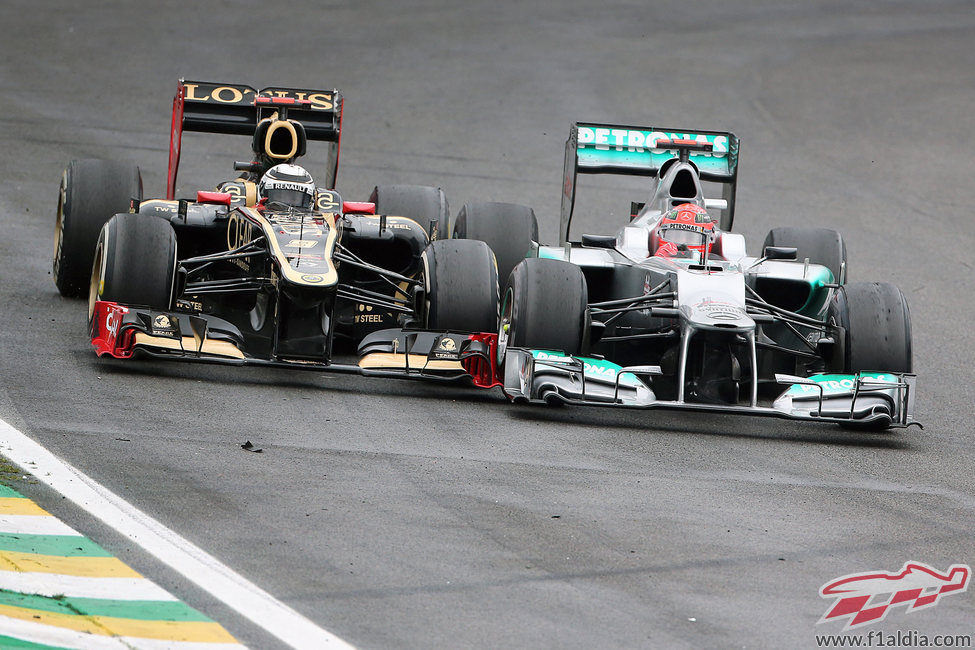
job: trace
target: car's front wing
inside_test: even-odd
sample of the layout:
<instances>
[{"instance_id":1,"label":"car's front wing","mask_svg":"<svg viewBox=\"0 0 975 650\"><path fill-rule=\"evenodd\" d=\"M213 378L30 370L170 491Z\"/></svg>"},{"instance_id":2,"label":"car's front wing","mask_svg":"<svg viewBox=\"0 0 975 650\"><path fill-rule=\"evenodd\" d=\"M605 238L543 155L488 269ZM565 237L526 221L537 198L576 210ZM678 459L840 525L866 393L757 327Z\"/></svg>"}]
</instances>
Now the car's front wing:
<instances>
[{"instance_id":1,"label":"car's front wing","mask_svg":"<svg viewBox=\"0 0 975 650\"><path fill-rule=\"evenodd\" d=\"M496 379L496 335L408 330L386 330L371 334L360 349L356 363L336 363L327 358L321 360L255 357L248 354L242 339L231 324L215 316L177 310L161 311L122 305L113 302L97 301L94 305L90 336L96 355L127 359L140 354L160 358L235 365L258 365L398 378L418 378L445 381L468 381L485 388L500 386Z\"/></svg>"},{"instance_id":2,"label":"car's front wing","mask_svg":"<svg viewBox=\"0 0 975 650\"><path fill-rule=\"evenodd\" d=\"M783 393L769 405L717 404L658 399L653 389L653 378L661 374L659 366L637 366L623 367L602 359L566 356L558 352L509 348L504 356L504 393L515 402L537 402L647 409L665 409L710 411L852 425L872 429L904 427L914 423L915 375L909 373L863 372L850 375L814 375L810 377L776 375L775 380L784 387Z\"/></svg>"}]
</instances>

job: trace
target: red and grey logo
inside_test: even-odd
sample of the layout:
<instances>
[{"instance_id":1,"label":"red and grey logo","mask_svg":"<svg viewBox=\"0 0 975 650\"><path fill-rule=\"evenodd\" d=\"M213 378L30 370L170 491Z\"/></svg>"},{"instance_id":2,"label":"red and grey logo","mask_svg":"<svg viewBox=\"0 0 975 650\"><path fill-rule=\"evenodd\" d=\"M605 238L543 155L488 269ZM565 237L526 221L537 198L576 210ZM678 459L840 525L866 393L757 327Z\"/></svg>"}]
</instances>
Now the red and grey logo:
<instances>
[{"instance_id":1,"label":"red and grey logo","mask_svg":"<svg viewBox=\"0 0 975 650\"><path fill-rule=\"evenodd\" d=\"M943 573L921 562L910 561L905 564L899 572L892 573L875 571L846 575L831 581L821 587L820 596L827 599L836 598L835 602L817 623L846 619L845 630L883 621L891 608L903 605L911 612L936 605L943 596L962 593L967 590L971 571L969 565L957 564L951 566Z\"/></svg>"}]
</instances>

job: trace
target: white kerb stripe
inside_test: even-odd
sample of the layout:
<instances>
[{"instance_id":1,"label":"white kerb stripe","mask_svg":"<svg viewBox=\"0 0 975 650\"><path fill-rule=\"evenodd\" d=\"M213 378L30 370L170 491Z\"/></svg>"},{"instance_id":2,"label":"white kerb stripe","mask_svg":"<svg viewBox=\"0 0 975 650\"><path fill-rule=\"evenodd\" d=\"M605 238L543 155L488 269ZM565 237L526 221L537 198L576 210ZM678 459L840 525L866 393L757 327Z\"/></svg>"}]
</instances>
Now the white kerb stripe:
<instances>
[{"instance_id":1,"label":"white kerb stripe","mask_svg":"<svg viewBox=\"0 0 975 650\"><path fill-rule=\"evenodd\" d=\"M0 419L0 451L12 461L129 539L197 585L285 643L298 650L319 650L323 648L353 648L348 643L322 628L233 571L215 558L147 515L86 475L59 459L46 449L4 421Z\"/></svg>"},{"instance_id":2,"label":"white kerb stripe","mask_svg":"<svg viewBox=\"0 0 975 650\"><path fill-rule=\"evenodd\" d=\"M35 572L0 571L0 589L49 597L62 596L74 598L92 598L118 600L176 601L177 598L148 579L142 578L120 578L86 577Z\"/></svg>"},{"instance_id":3,"label":"white kerb stripe","mask_svg":"<svg viewBox=\"0 0 975 650\"><path fill-rule=\"evenodd\" d=\"M0 515L0 533L73 536L81 536L78 532L55 517L48 515L6 515Z\"/></svg>"},{"instance_id":4,"label":"white kerb stripe","mask_svg":"<svg viewBox=\"0 0 975 650\"><path fill-rule=\"evenodd\" d=\"M81 648L88 650L247 650L245 646L234 643L222 643L192 642L134 637L98 635L4 616L0 616L0 634L31 642L68 648Z\"/></svg>"}]
</instances>

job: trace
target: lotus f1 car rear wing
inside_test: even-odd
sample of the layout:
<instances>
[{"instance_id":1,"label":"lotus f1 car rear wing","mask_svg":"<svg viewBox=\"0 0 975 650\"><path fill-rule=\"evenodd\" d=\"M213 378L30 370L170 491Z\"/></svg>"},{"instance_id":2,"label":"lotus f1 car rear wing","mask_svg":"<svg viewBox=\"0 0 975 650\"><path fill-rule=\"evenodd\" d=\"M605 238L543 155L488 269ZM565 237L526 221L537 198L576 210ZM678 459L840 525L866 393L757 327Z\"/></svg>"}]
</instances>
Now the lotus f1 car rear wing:
<instances>
[{"instance_id":1,"label":"lotus f1 car rear wing","mask_svg":"<svg viewBox=\"0 0 975 650\"><path fill-rule=\"evenodd\" d=\"M278 113L300 123L308 140L328 142L328 159L325 182L326 189L334 188L338 165L343 99L337 90L321 90L269 87L258 90L245 85L187 81L181 79L174 97L167 188L167 199L174 200L183 131L246 135L254 137L259 121Z\"/></svg>"},{"instance_id":2,"label":"lotus f1 car rear wing","mask_svg":"<svg viewBox=\"0 0 975 650\"><path fill-rule=\"evenodd\" d=\"M722 196L727 206L720 221L722 229L730 230L733 222L739 150L739 139L731 132L669 129L658 127L642 127L579 122L572 124L566 146L560 232L560 246L569 242L569 230L574 206L577 174L613 174L655 177L667 161L679 158L679 149L674 141L694 141L700 144L709 144L711 151L690 151L689 159L699 170L701 179L723 184Z\"/></svg>"}]
</instances>

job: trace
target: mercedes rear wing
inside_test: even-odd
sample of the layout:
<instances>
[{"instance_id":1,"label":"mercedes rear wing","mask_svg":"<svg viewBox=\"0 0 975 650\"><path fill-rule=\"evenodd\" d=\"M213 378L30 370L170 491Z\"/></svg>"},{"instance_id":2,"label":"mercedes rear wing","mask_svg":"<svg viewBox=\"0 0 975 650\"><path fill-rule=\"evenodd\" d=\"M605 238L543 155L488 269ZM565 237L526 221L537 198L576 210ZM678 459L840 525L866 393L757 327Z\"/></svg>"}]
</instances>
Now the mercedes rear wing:
<instances>
[{"instance_id":1,"label":"mercedes rear wing","mask_svg":"<svg viewBox=\"0 0 975 650\"><path fill-rule=\"evenodd\" d=\"M727 204L721 223L723 229L730 230L733 220L739 150L739 140L732 132L688 130L578 122L571 125L565 153L563 192L561 207L560 245L568 243L569 228L575 203L576 180L578 174L611 174L656 177L665 162L679 157L679 151L673 142L690 140L711 145L711 152L693 151L688 158L699 170L701 180L722 183L722 197ZM668 141L659 148L657 142Z\"/></svg>"},{"instance_id":2,"label":"mercedes rear wing","mask_svg":"<svg viewBox=\"0 0 975 650\"><path fill-rule=\"evenodd\" d=\"M328 142L328 157L325 185L328 189L334 188L338 164L343 98L337 90L320 90L279 87L269 87L258 90L245 85L180 80L173 102L173 109L167 189L167 199L174 199L183 131L190 131L253 136L258 123L276 112L286 112L288 118L300 122L308 140Z\"/></svg>"}]
</instances>

